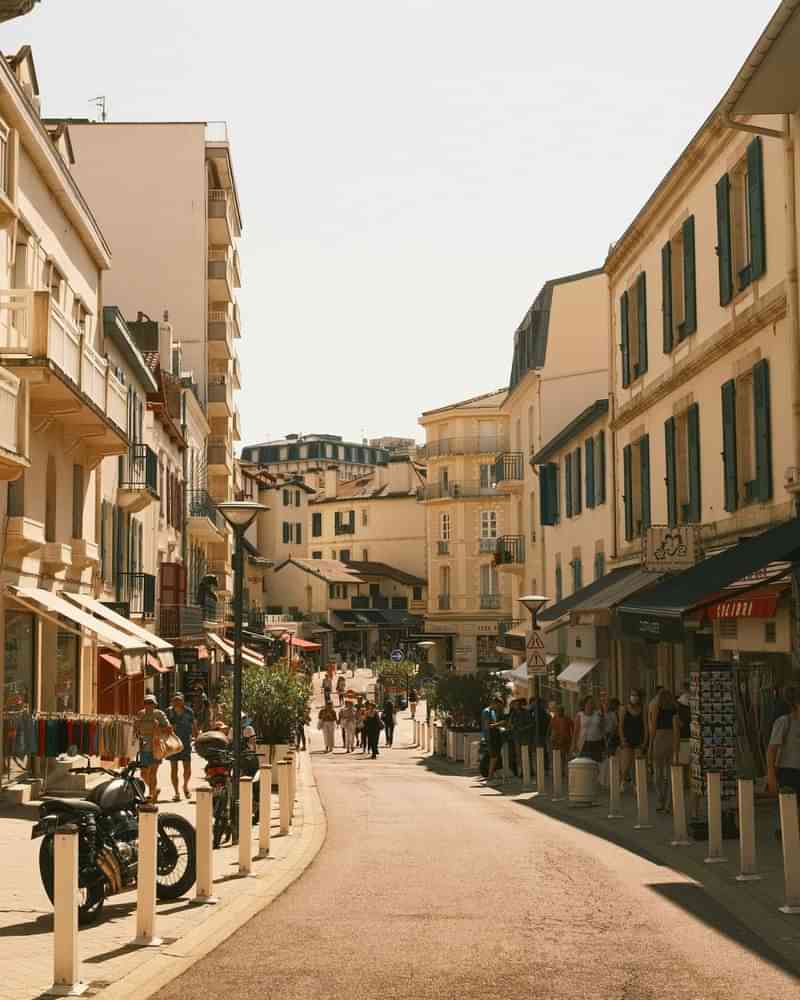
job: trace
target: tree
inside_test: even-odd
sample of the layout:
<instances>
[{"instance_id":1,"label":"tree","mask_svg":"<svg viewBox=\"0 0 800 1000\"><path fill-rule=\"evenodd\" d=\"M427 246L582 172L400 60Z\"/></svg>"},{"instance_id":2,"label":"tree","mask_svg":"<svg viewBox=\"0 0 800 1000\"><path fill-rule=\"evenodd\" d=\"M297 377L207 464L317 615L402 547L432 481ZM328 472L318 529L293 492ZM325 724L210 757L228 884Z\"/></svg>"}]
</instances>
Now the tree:
<instances>
[{"instance_id":1,"label":"tree","mask_svg":"<svg viewBox=\"0 0 800 1000\"><path fill-rule=\"evenodd\" d=\"M453 672L447 672L436 676L430 699L433 707L443 714L450 716L455 727L470 729L480 728L481 710L489 704L495 695L504 696L504 682L494 674L488 673L461 674Z\"/></svg>"},{"instance_id":2,"label":"tree","mask_svg":"<svg viewBox=\"0 0 800 1000\"><path fill-rule=\"evenodd\" d=\"M283 665L269 667L249 666L242 670L242 710L250 718L255 729L258 742L269 744L290 743L299 722L303 717L311 694L311 688L306 676ZM232 677L227 677L221 692L219 702L225 721L230 724L232 720L233 694Z\"/></svg>"},{"instance_id":3,"label":"tree","mask_svg":"<svg viewBox=\"0 0 800 1000\"><path fill-rule=\"evenodd\" d=\"M410 660L406 659L397 663L390 660L381 660L377 665L377 678L384 689L391 687L403 688L407 694L417 675L417 664Z\"/></svg>"}]
</instances>

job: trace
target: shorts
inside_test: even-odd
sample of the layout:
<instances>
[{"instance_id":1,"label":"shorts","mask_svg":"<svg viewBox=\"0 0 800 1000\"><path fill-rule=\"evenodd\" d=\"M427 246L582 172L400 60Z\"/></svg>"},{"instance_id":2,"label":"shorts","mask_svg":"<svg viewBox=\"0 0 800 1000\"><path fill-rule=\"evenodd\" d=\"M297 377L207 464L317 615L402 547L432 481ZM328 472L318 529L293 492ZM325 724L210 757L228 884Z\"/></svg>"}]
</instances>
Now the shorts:
<instances>
[{"instance_id":1,"label":"shorts","mask_svg":"<svg viewBox=\"0 0 800 1000\"><path fill-rule=\"evenodd\" d=\"M141 768L150 767L161 763L155 758L151 750L140 749L139 754L139 761Z\"/></svg>"},{"instance_id":2,"label":"shorts","mask_svg":"<svg viewBox=\"0 0 800 1000\"><path fill-rule=\"evenodd\" d=\"M794 768L783 768L779 767L777 770L778 788L788 788L794 790L800 799L800 769Z\"/></svg>"},{"instance_id":3,"label":"shorts","mask_svg":"<svg viewBox=\"0 0 800 1000\"><path fill-rule=\"evenodd\" d=\"M497 729L490 729L488 740L490 755L497 758L501 753L503 741L502 735Z\"/></svg>"},{"instance_id":4,"label":"shorts","mask_svg":"<svg viewBox=\"0 0 800 1000\"><path fill-rule=\"evenodd\" d=\"M169 756L166 759L172 762L176 763L180 761L189 762L191 759L191 753L184 750L179 751L179 752Z\"/></svg>"}]
</instances>

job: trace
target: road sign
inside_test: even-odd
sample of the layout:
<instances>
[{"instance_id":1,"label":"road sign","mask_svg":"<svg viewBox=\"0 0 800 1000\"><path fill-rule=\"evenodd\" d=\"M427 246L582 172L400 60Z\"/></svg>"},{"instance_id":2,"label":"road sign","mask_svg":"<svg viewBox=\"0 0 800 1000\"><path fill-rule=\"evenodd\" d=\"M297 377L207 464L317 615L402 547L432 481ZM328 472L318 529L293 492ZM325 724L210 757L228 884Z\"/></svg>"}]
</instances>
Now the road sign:
<instances>
[{"instance_id":1,"label":"road sign","mask_svg":"<svg viewBox=\"0 0 800 1000\"><path fill-rule=\"evenodd\" d=\"M542 650L545 648L543 635L541 630L535 630L530 632L527 641L527 646L528 650Z\"/></svg>"},{"instance_id":2,"label":"road sign","mask_svg":"<svg viewBox=\"0 0 800 1000\"><path fill-rule=\"evenodd\" d=\"M405 656L404 652L400 649L395 649L391 651L390 657L393 662L398 663L402 662L404 660Z\"/></svg>"}]
</instances>

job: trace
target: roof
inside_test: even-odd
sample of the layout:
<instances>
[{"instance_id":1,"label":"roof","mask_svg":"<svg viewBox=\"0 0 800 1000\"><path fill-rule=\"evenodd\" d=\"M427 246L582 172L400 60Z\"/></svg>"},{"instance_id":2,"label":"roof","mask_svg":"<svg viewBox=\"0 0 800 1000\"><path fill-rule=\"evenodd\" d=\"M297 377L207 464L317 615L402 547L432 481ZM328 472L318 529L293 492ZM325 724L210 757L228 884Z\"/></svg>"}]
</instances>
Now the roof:
<instances>
[{"instance_id":1,"label":"roof","mask_svg":"<svg viewBox=\"0 0 800 1000\"><path fill-rule=\"evenodd\" d=\"M728 114L760 114L791 113L796 110L800 99L797 72L787 72L787 67L795 67L800 32L800 5L797 0L782 1L720 103Z\"/></svg>"},{"instance_id":2,"label":"roof","mask_svg":"<svg viewBox=\"0 0 800 1000\"><path fill-rule=\"evenodd\" d=\"M374 486L376 473L372 472L358 478L336 483L336 496L326 496L324 490L318 491L316 497L309 500L309 504L334 503L350 500L381 499L397 499L412 498L416 501L418 483L405 491L391 490L389 484ZM420 468L414 462L408 462L412 467L422 481ZM410 461L404 457L402 461Z\"/></svg>"},{"instance_id":3,"label":"roof","mask_svg":"<svg viewBox=\"0 0 800 1000\"><path fill-rule=\"evenodd\" d=\"M363 582L355 572L351 571L350 564L335 560L320 560L291 557L274 567L276 573L290 564L296 566L300 569L328 583L349 583L358 584Z\"/></svg>"},{"instance_id":4,"label":"roof","mask_svg":"<svg viewBox=\"0 0 800 1000\"><path fill-rule=\"evenodd\" d=\"M531 458L531 464L542 464L588 427L607 413L609 408L608 399L600 399L592 403L560 431Z\"/></svg>"},{"instance_id":5,"label":"roof","mask_svg":"<svg viewBox=\"0 0 800 1000\"><path fill-rule=\"evenodd\" d=\"M481 408L487 406L500 407L504 401L508 392L508 388L504 387L499 389L463 400L423 412L421 417L426 417L454 409Z\"/></svg>"},{"instance_id":6,"label":"roof","mask_svg":"<svg viewBox=\"0 0 800 1000\"><path fill-rule=\"evenodd\" d=\"M139 350L134 341L120 310L115 306L103 306L103 325L104 335L110 339L117 347L141 383L147 393L155 393L158 389L157 380L153 369L148 361Z\"/></svg>"},{"instance_id":7,"label":"roof","mask_svg":"<svg viewBox=\"0 0 800 1000\"><path fill-rule=\"evenodd\" d=\"M575 592L561 601L539 612L538 617L539 621L554 621L574 610L608 610L637 591L661 580L659 575L644 571L638 564L615 569Z\"/></svg>"},{"instance_id":8,"label":"roof","mask_svg":"<svg viewBox=\"0 0 800 1000\"><path fill-rule=\"evenodd\" d=\"M331 610L330 614L343 624L362 628L375 627L398 627L421 628L423 623L423 617L412 615L406 611L385 609L381 610L371 609L345 610Z\"/></svg>"},{"instance_id":9,"label":"roof","mask_svg":"<svg viewBox=\"0 0 800 1000\"><path fill-rule=\"evenodd\" d=\"M363 561L350 561L347 565L351 566L357 574L364 576L376 576L385 577L410 586L427 586L426 580L381 562Z\"/></svg>"}]
</instances>

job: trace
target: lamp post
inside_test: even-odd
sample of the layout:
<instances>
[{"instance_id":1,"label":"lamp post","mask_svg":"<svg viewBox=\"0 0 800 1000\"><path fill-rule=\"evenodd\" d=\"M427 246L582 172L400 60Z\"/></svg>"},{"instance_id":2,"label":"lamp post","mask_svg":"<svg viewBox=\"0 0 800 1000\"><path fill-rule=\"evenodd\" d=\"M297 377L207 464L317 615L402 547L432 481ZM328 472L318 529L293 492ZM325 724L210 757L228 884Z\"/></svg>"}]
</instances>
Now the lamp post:
<instances>
[{"instance_id":1,"label":"lamp post","mask_svg":"<svg viewBox=\"0 0 800 1000\"><path fill-rule=\"evenodd\" d=\"M520 597L519 602L531 613L531 634L537 634L541 631L537 621L537 616L539 612L549 600L547 596L531 594ZM541 695L541 691L538 674L537 673L535 692L536 703L535 710L535 737L536 747L539 747L540 726L539 728L540 708L539 702ZM531 695L531 666L535 658L540 654L535 651L539 648L537 644L528 653L526 650L526 663L528 674L529 699Z\"/></svg>"},{"instance_id":2,"label":"lamp post","mask_svg":"<svg viewBox=\"0 0 800 1000\"><path fill-rule=\"evenodd\" d=\"M254 501L231 501L218 504L218 509L233 530L235 545L233 559L234 581L234 678L233 701L233 800L231 804L233 825L235 829L238 812L239 786L241 771L242 694L242 649L244 566L243 544L245 532L259 513L266 512L269 508Z\"/></svg>"},{"instance_id":3,"label":"lamp post","mask_svg":"<svg viewBox=\"0 0 800 1000\"><path fill-rule=\"evenodd\" d=\"M435 641L429 640L421 640L416 643L417 647L423 651L425 656L425 663L428 664L428 656L431 649L436 645ZM430 723L430 700L426 689L426 722Z\"/></svg>"}]
</instances>

